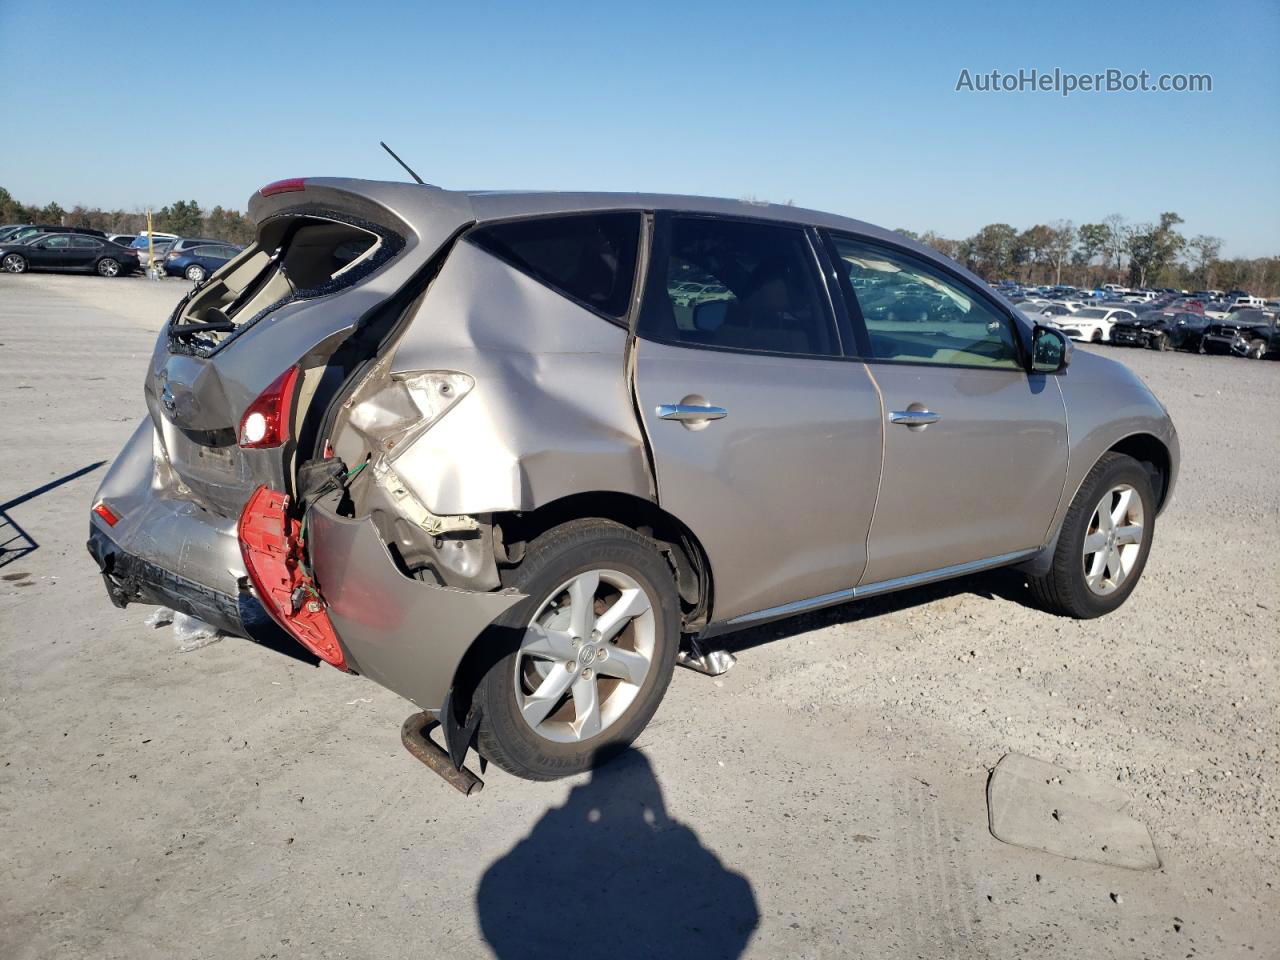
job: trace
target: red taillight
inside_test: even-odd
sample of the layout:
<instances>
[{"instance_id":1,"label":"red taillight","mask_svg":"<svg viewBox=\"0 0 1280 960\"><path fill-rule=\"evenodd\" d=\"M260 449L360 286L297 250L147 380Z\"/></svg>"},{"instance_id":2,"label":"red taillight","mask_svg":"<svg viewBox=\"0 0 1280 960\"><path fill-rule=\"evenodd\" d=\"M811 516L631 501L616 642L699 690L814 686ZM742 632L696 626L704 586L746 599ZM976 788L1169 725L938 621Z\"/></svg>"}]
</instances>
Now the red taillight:
<instances>
[{"instance_id":1,"label":"red taillight","mask_svg":"<svg viewBox=\"0 0 1280 960\"><path fill-rule=\"evenodd\" d=\"M302 524L288 516L289 498L263 485L257 488L246 503L238 523L238 535L247 573L264 608L280 627L315 655L342 670L347 670L345 656L327 612L327 607L303 562L303 544L300 538Z\"/></svg>"},{"instance_id":2,"label":"red taillight","mask_svg":"<svg viewBox=\"0 0 1280 960\"><path fill-rule=\"evenodd\" d=\"M276 181L266 185L259 190L260 195L266 197L281 193L301 191L305 189L306 178L290 178Z\"/></svg>"},{"instance_id":3,"label":"red taillight","mask_svg":"<svg viewBox=\"0 0 1280 960\"><path fill-rule=\"evenodd\" d=\"M270 448L279 446L289 438L293 401L299 368L293 365L272 382L246 410L241 420L238 438L239 446L246 449Z\"/></svg>"},{"instance_id":4,"label":"red taillight","mask_svg":"<svg viewBox=\"0 0 1280 960\"><path fill-rule=\"evenodd\" d=\"M118 523L119 517L104 504L100 502L92 508L92 512L102 519L110 526L114 526Z\"/></svg>"}]
</instances>

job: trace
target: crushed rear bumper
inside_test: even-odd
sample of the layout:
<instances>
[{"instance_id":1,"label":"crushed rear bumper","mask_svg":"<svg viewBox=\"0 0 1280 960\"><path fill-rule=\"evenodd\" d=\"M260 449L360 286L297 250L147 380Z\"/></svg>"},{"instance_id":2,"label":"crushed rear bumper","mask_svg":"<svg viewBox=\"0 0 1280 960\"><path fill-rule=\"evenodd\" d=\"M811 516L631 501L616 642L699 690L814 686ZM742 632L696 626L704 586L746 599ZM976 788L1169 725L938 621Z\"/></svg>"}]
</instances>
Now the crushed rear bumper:
<instances>
[{"instance_id":1,"label":"crushed rear bumper","mask_svg":"<svg viewBox=\"0 0 1280 960\"><path fill-rule=\"evenodd\" d=\"M438 712L444 704L463 658L495 619L525 597L517 592L485 592L438 586L408 577L396 564L371 519L346 519L324 502L308 507L305 553L297 520L286 515L287 499L262 487L251 496L239 521L215 514L182 497L163 478L164 468L153 449L153 427L144 420L108 472L93 501L108 508L114 523L91 511L88 550L101 570L110 600L121 608L129 603L160 604L206 621L226 632L275 647L297 643L339 667L365 675L427 710Z\"/></svg>"},{"instance_id":2,"label":"crushed rear bumper","mask_svg":"<svg viewBox=\"0 0 1280 960\"><path fill-rule=\"evenodd\" d=\"M102 573L107 592L114 605L122 608L131 603L162 605L205 621L225 632L263 643L276 644L279 639L278 629L256 598L247 591L237 590L234 594L217 590L176 573L158 564L129 552L114 540L95 520L91 524L87 548Z\"/></svg>"}]
</instances>

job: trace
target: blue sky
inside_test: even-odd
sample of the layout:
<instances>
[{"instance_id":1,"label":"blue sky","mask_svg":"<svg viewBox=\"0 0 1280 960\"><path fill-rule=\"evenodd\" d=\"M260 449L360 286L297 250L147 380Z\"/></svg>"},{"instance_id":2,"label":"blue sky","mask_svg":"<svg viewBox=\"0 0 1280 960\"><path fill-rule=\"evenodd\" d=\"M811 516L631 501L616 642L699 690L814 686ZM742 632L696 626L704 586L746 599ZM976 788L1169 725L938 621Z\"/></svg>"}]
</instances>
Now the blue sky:
<instances>
[{"instance_id":1,"label":"blue sky","mask_svg":"<svg viewBox=\"0 0 1280 960\"><path fill-rule=\"evenodd\" d=\"M1214 3L807 3L641 4L335 3L118 4L0 0L0 57L6 84L0 115L0 183L25 202L143 207L185 198L242 209L257 185L285 176L338 175L399 179L400 172L376 145L384 138L429 181L447 187L643 190L786 200L891 226L964 237L988 222L1091 221L1115 212L1141 222L1173 209L1185 218L1184 232L1222 236L1226 255L1280 254L1280 5L1273 0ZM955 92L959 72L1055 68L1080 73L1118 69L1212 74L1212 93L988 94Z\"/></svg>"}]
</instances>

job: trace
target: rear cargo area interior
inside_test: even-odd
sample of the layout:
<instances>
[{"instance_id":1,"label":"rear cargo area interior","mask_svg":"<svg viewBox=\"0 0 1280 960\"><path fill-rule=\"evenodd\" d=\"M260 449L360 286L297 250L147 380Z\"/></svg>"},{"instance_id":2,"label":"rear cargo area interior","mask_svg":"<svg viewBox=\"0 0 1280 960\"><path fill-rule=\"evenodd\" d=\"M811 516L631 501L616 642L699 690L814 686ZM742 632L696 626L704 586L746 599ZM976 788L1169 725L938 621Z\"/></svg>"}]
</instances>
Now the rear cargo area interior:
<instances>
[{"instance_id":1,"label":"rear cargo area interior","mask_svg":"<svg viewBox=\"0 0 1280 960\"><path fill-rule=\"evenodd\" d=\"M352 275L355 268L375 257L383 241L374 233L348 223L318 218L289 216L266 222L260 230L257 240L193 297L177 322L185 324L232 324L232 330L212 330L204 335L216 342L275 303L291 298L333 292L333 285Z\"/></svg>"}]
</instances>

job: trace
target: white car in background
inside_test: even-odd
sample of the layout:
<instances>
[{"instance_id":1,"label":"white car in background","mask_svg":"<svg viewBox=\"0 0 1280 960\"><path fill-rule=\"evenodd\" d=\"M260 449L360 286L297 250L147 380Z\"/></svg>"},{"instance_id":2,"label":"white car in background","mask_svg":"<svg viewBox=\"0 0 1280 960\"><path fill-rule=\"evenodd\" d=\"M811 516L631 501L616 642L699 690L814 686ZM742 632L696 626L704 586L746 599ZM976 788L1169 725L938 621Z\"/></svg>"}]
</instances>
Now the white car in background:
<instances>
[{"instance_id":1,"label":"white car in background","mask_svg":"<svg viewBox=\"0 0 1280 960\"><path fill-rule=\"evenodd\" d=\"M1124 309L1107 307L1086 307L1065 318L1057 321L1057 325L1070 339L1092 342L1110 342L1112 325L1119 321L1135 320L1136 315L1133 311Z\"/></svg>"},{"instance_id":2,"label":"white car in background","mask_svg":"<svg viewBox=\"0 0 1280 960\"><path fill-rule=\"evenodd\" d=\"M1126 302L1143 303L1155 300L1158 296L1156 292L1148 290L1136 290L1125 294L1122 299Z\"/></svg>"}]
</instances>

